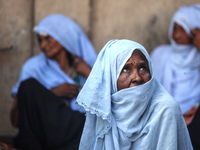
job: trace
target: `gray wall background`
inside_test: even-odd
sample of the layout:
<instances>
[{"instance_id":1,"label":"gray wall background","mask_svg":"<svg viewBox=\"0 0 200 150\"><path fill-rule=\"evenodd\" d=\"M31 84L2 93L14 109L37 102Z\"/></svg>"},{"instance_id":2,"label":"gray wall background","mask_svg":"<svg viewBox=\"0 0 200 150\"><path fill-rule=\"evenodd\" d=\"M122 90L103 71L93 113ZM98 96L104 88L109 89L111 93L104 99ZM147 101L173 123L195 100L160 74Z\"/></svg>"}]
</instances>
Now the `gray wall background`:
<instances>
[{"instance_id":1,"label":"gray wall background","mask_svg":"<svg viewBox=\"0 0 200 150\"><path fill-rule=\"evenodd\" d=\"M12 103L11 92L12 86L17 82L22 65L28 58L39 53L40 52L32 29L41 19L47 15L54 13L62 13L74 19L83 29L90 39L98 53L105 44L108 41L112 39L128 39L136 41L145 46L149 53L158 45L168 43L168 29L171 18L174 12L182 5L194 4L200 2L199 0L140 0L61 0L57 1L53 0L0 0L0 78L0 136L13 136L19 131L11 126L9 118L9 114Z\"/></svg>"}]
</instances>

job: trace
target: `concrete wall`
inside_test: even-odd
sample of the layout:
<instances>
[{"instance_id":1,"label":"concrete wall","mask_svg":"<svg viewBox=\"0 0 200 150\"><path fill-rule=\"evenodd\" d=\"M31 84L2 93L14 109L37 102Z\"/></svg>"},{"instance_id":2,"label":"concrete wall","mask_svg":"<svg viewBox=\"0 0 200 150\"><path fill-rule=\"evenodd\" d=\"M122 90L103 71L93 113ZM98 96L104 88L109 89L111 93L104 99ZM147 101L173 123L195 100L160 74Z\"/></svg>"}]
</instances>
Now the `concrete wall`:
<instances>
[{"instance_id":1,"label":"concrete wall","mask_svg":"<svg viewBox=\"0 0 200 150\"><path fill-rule=\"evenodd\" d=\"M123 38L130 39L138 42L145 46L148 51L151 52L153 48L160 44L168 43L168 29L171 18L173 14L180 6L188 4L194 4L198 2L198 0L178 0L180 1L168 0L118 0L117 2L113 0L97 0L92 2L92 41L98 52L106 42L111 39L116 38L122 39Z\"/></svg>"},{"instance_id":2,"label":"concrete wall","mask_svg":"<svg viewBox=\"0 0 200 150\"><path fill-rule=\"evenodd\" d=\"M12 99L10 93L12 87L18 78L21 67L25 60L34 55L40 52L32 28L45 16L52 13L62 13L74 19L83 29L91 40L97 52L99 52L106 42L112 39L116 38L120 39L124 38L136 41L144 45L150 53L155 47L161 44L168 43L168 29L171 18L173 14L180 6L188 4L194 4L198 2L198 0L181 0L177 1L171 0L124 0L99 0L61 0L57 1L53 0L18 0L16 1L0 0L0 77L0 136L12 136L16 134L17 130L11 127L9 119L9 111L12 103ZM13 46L10 50L9 46Z\"/></svg>"},{"instance_id":3,"label":"concrete wall","mask_svg":"<svg viewBox=\"0 0 200 150\"><path fill-rule=\"evenodd\" d=\"M31 56L32 38L31 29L32 31L32 1L22 0L14 1L0 0L0 78L0 132L0 136L7 135L7 136L12 135L17 131L11 127L9 120L9 112L12 102L11 94L11 89L14 83L17 81L19 72L24 61Z\"/></svg>"}]
</instances>

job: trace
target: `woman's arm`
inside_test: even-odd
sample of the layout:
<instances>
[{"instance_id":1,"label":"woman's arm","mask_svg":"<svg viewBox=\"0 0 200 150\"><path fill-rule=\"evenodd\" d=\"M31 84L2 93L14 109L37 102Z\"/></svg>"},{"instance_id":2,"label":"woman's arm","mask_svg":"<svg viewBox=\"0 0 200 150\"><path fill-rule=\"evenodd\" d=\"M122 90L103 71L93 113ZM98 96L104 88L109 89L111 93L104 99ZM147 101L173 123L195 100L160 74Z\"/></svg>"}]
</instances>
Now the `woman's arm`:
<instances>
[{"instance_id":1,"label":"woman's arm","mask_svg":"<svg viewBox=\"0 0 200 150\"><path fill-rule=\"evenodd\" d=\"M65 84L62 84L58 86L51 89L52 92L56 95L60 97L70 98L70 99L75 97L77 96L79 92L80 86L67 83L63 83Z\"/></svg>"},{"instance_id":2,"label":"woman's arm","mask_svg":"<svg viewBox=\"0 0 200 150\"><path fill-rule=\"evenodd\" d=\"M18 114L17 101L17 97L15 97L13 101L13 102L10 113L10 120L13 127L18 128Z\"/></svg>"},{"instance_id":3,"label":"woman's arm","mask_svg":"<svg viewBox=\"0 0 200 150\"><path fill-rule=\"evenodd\" d=\"M51 89L52 92L58 96L68 98L72 99L71 98L77 97L77 96L79 92L80 86L72 84L65 83L63 84L58 86ZM73 56L73 64L77 73L82 75L87 78L89 75L91 71L91 68L84 60L77 56Z\"/></svg>"},{"instance_id":4,"label":"woman's arm","mask_svg":"<svg viewBox=\"0 0 200 150\"><path fill-rule=\"evenodd\" d=\"M187 126L188 125L192 122L192 121L195 115L197 110L196 106L193 107L185 114L183 116Z\"/></svg>"},{"instance_id":5,"label":"woman's arm","mask_svg":"<svg viewBox=\"0 0 200 150\"><path fill-rule=\"evenodd\" d=\"M77 56L73 56L74 61L73 64L75 68L77 73L82 75L87 78L88 77L90 73L92 68L87 64L84 60Z\"/></svg>"}]
</instances>

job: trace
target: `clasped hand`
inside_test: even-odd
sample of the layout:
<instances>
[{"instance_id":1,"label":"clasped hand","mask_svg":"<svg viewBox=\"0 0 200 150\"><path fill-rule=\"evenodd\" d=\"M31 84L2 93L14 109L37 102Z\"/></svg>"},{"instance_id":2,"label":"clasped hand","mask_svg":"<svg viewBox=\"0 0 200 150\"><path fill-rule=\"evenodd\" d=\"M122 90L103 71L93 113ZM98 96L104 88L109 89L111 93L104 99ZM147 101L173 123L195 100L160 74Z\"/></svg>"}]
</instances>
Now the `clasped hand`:
<instances>
[{"instance_id":1,"label":"clasped hand","mask_svg":"<svg viewBox=\"0 0 200 150\"><path fill-rule=\"evenodd\" d=\"M62 84L58 86L51 89L52 92L57 95L57 96L71 99L77 97L78 94L81 87L78 85L71 84L67 83L63 83L65 84ZM91 70L91 68L84 60L77 56L73 56L73 65L77 73L82 75L86 77L86 79L89 75Z\"/></svg>"}]
</instances>

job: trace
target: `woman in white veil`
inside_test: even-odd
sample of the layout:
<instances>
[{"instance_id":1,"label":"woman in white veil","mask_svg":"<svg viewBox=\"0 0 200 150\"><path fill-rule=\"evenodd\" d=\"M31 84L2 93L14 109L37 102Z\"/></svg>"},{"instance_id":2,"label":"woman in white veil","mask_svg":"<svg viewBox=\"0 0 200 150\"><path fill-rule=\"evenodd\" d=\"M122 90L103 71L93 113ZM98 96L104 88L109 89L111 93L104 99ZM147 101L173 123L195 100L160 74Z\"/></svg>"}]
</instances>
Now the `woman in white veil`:
<instances>
[{"instance_id":1,"label":"woman in white veil","mask_svg":"<svg viewBox=\"0 0 200 150\"><path fill-rule=\"evenodd\" d=\"M81 150L126 150L130 149L147 150L161 149L166 150L191 150L192 148L186 125L177 102L173 99L155 79L150 58L145 48L141 45L135 42L128 40L112 40L106 44L99 54L91 73L77 98L78 104L84 108L86 112L86 120L79 148Z\"/></svg>"}]
</instances>

